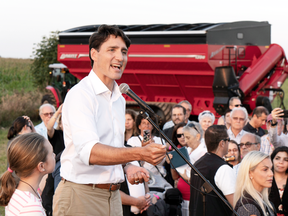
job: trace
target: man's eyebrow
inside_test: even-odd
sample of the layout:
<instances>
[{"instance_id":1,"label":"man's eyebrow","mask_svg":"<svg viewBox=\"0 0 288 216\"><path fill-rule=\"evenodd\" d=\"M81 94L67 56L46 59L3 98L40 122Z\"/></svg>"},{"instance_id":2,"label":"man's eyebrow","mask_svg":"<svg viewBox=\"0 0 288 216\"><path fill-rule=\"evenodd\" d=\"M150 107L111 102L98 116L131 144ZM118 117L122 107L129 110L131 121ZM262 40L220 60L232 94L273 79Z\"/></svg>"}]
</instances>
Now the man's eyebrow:
<instances>
[{"instance_id":1,"label":"man's eyebrow","mask_svg":"<svg viewBox=\"0 0 288 216\"><path fill-rule=\"evenodd\" d=\"M115 49L120 47L118 46L109 46L108 49L112 48L116 48ZM121 48L121 50L125 50L127 51L129 50L125 47L122 47L124 48Z\"/></svg>"}]
</instances>

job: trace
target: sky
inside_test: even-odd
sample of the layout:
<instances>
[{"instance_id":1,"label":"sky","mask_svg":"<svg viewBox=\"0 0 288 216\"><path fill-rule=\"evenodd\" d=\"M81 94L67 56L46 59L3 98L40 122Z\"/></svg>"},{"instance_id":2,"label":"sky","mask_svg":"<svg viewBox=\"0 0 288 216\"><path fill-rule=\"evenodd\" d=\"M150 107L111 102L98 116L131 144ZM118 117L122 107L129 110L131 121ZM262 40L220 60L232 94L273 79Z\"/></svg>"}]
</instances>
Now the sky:
<instances>
[{"instance_id":1,"label":"sky","mask_svg":"<svg viewBox=\"0 0 288 216\"><path fill-rule=\"evenodd\" d=\"M49 37L52 31L61 31L80 26L98 24L159 24L182 23L212 23L242 21L268 21L271 25L271 43L279 44L283 48L286 54L288 51L288 18L287 14L288 4L288 0L242 0L238 1L232 0L157 0L147 0L143 1L135 0L83 0L79 1L71 0L52 0L48 1L34 0L16 0L10 1L0 0L0 56L4 58L33 58L32 51L41 40L43 36Z\"/></svg>"}]
</instances>

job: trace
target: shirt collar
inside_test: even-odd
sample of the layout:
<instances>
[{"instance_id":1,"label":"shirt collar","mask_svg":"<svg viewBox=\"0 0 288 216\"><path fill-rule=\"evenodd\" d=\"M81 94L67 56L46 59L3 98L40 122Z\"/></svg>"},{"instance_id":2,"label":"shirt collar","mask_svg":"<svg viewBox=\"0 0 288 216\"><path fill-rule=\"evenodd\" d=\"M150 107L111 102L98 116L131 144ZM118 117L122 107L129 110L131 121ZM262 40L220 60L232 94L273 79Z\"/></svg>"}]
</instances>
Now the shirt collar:
<instances>
[{"instance_id":1,"label":"shirt collar","mask_svg":"<svg viewBox=\"0 0 288 216\"><path fill-rule=\"evenodd\" d=\"M92 69L89 74L88 76L91 81L92 85L92 87L96 95L97 95L108 92L111 94L111 92L107 87L100 79ZM118 85L115 80L114 83L112 95L112 100L117 100L121 95L121 93Z\"/></svg>"}]
</instances>

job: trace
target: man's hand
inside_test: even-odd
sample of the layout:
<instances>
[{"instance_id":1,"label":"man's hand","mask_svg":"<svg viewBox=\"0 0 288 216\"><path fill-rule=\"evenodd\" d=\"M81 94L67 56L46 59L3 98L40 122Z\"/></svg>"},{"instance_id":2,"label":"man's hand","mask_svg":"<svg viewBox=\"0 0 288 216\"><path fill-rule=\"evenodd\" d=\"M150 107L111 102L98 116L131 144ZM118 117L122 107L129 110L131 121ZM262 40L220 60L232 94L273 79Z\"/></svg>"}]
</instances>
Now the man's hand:
<instances>
[{"instance_id":1,"label":"man's hand","mask_svg":"<svg viewBox=\"0 0 288 216\"><path fill-rule=\"evenodd\" d=\"M143 148L141 154L141 160L145 161L151 164L156 165L160 163L162 161L166 154L166 147L167 146L158 144L152 143L150 144L149 144L144 147Z\"/></svg>"},{"instance_id":2,"label":"man's hand","mask_svg":"<svg viewBox=\"0 0 288 216\"><path fill-rule=\"evenodd\" d=\"M145 181L149 181L149 173L145 168L136 166L131 164L129 164L125 166L124 170L126 174L128 181L132 184L136 184L143 183Z\"/></svg>"},{"instance_id":3,"label":"man's hand","mask_svg":"<svg viewBox=\"0 0 288 216\"><path fill-rule=\"evenodd\" d=\"M167 164L170 164L170 162L173 157L174 156L170 153L168 154L167 155L165 159Z\"/></svg>"},{"instance_id":4,"label":"man's hand","mask_svg":"<svg viewBox=\"0 0 288 216\"><path fill-rule=\"evenodd\" d=\"M273 109L271 113L272 117L272 121L274 125L276 123L278 119L281 119L281 116L285 115L284 114L282 109L280 108L277 108Z\"/></svg>"}]
</instances>

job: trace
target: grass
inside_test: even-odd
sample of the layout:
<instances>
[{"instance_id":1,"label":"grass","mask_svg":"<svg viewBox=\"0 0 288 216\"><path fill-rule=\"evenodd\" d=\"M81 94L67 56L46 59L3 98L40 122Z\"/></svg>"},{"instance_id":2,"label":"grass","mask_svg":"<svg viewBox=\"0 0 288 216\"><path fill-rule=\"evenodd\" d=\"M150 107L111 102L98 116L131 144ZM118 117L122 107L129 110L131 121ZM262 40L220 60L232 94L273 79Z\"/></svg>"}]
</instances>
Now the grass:
<instances>
[{"instance_id":1,"label":"grass","mask_svg":"<svg viewBox=\"0 0 288 216\"><path fill-rule=\"evenodd\" d=\"M7 138L8 128L0 128L0 172L2 176L2 173L6 171L7 167L7 163L6 150L8 140ZM0 216L4 216L5 214L4 207L0 207Z\"/></svg>"}]
</instances>

